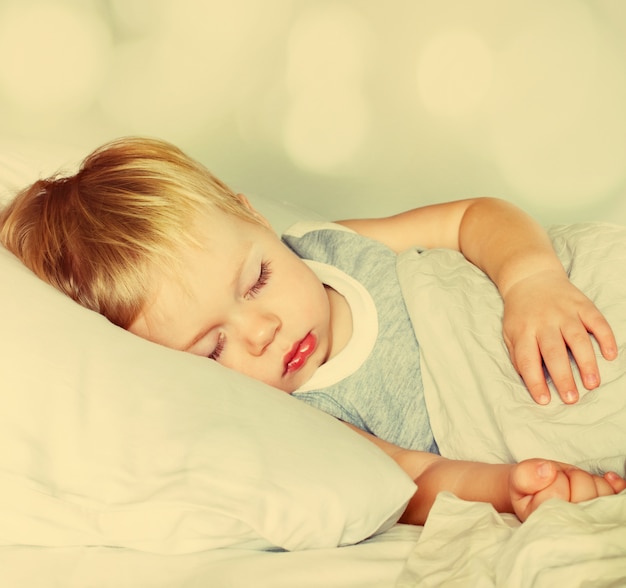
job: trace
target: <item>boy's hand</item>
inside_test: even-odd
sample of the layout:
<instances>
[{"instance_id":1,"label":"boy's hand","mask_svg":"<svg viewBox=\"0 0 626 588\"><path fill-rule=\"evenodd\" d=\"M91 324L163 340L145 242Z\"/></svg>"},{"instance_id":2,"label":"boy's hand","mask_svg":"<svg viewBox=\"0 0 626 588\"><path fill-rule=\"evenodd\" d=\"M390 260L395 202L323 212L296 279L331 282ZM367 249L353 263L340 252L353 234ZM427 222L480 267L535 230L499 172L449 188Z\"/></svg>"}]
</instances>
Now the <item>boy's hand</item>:
<instances>
[{"instance_id":1,"label":"boy's hand","mask_svg":"<svg viewBox=\"0 0 626 588\"><path fill-rule=\"evenodd\" d=\"M509 477L509 491L512 505L515 513L522 522L541 504L548 499L555 498L574 503L581 502L602 496L616 494L626 489L626 481L612 471L602 477L591 474L574 466L558 462L539 459L529 459L514 465L511 470Z\"/></svg>"},{"instance_id":2,"label":"boy's hand","mask_svg":"<svg viewBox=\"0 0 626 588\"><path fill-rule=\"evenodd\" d=\"M617 356L617 345L612 331L607 321L594 304L563 275L555 272L547 271L528 276L512 285L503 298L504 304L503 334L513 365L524 381L533 399L540 404L546 404L551 400L542 364L544 363L560 396L565 403L575 403L579 398L569 359L571 353L579 369L584 387L590 390L596 388L600 383L599 371L590 336L594 336L605 359L612 360Z\"/></svg>"}]
</instances>

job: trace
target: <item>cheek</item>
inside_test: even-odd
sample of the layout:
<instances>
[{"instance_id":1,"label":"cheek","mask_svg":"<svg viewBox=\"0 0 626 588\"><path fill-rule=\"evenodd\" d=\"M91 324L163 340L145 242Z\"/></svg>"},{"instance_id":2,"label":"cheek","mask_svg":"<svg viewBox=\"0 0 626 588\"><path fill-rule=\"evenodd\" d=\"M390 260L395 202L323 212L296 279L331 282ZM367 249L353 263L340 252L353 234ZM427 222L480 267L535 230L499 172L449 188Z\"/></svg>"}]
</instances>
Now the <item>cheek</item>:
<instances>
[{"instance_id":1,"label":"cheek","mask_svg":"<svg viewBox=\"0 0 626 588\"><path fill-rule=\"evenodd\" d=\"M313 275L302 275L298 278L295 277L293 286L294 298L294 303L301 313L302 317L313 318L324 318L328 313L328 298L323 284Z\"/></svg>"},{"instance_id":2,"label":"cheek","mask_svg":"<svg viewBox=\"0 0 626 588\"><path fill-rule=\"evenodd\" d=\"M324 319L329 313L329 303L324 286L313 271L299 258L290 251L285 257L281 256L281 261L276 267L280 267L281 271L275 274L281 278L275 283L279 291L280 307L283 315L287 312L293 313L293 319Z\"/></svg>"}]
</instances>

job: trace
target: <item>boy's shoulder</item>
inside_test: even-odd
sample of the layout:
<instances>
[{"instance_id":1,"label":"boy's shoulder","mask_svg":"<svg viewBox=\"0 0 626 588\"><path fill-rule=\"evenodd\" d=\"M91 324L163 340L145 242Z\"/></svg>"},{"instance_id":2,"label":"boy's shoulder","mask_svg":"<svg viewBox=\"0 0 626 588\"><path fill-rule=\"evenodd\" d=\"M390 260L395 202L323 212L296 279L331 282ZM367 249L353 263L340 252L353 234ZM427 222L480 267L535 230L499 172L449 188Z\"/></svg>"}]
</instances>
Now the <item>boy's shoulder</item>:
<instances>
[{"instance_id":1,"label":"boy's shoulder","mask_svg":"<svg viewBox=\"0 0 626 588\"><path fill-rule=\"evenodd\" d=\"M330 221L307 220L303 220L295 223L286 229L283 233L283 237L291 237L300 238L311 232L329 230L343 231L350 233L354 233L353 230L340 224Z\"/></svg>"}]
</instances>

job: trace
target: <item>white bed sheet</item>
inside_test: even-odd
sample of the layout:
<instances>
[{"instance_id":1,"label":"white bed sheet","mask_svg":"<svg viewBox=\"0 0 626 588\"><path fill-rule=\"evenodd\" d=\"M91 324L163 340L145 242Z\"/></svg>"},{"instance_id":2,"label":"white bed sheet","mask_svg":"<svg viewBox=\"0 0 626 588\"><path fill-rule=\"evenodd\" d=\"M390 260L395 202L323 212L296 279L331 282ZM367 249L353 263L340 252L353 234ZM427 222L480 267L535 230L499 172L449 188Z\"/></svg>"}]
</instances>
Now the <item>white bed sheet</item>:
<instances>
[{"instance_id":1,"label":"white bed sheet","mask_svg":"<svg viewBox=\"0 0 626 588\"><path fill-rule=\"evenodd\" d=\"M626 586L626 492L616 496L609 496L578 504L554 500L544 503L522 524L511 515L499 515L490 504L465 502L448 493L442 493L438 497L417 544L395 588L556 588L614 588Z\"/></svg>"},{"instance_id":2,"label":"white bed sheet","mask_svg":"<svg viewBox=\"0 0 626 588\"><path fill-rule=\"evenodd\" d=\"M210 551L184 555L164 556L117 548L95 547L55 548L9 547L0 549L0 584L5 588L245 588L394 588L408 556L415 547L422 528L398 524L384 533L359 544L342 548L287 552L267 552L231 549Z\"/></svg>"},{"instance_id":3,"label":"white bed sheet","mask_svg":"<svg viewBox=\"0 0 626 588\"><path fill-rule=\"evenodd\" d=\"M513 517L497 515L488 505L469 504L447 495L440 496L425 528L397 525L381 535L357 545L342 548L291 552L264 552L236 549L167 556L102 546L54 548L14 546L0 548L0 587L7 588L400 588L419 586L465 587L518 586L626 586L626 494L581 505L550 503L522 526ZM424 339L447 347L446 362L437 363L438 352L424 359L427 381L444 391L463 390L463 394L441 396L452 402L431 401L436 429L452 424L441 436L447 440L446 456L497 461L523 458L539 449L529 443L529 423L536 428L550 422L549 431L571 423L563 421L584 410L587 420L596 400L605 407L608 394L587 393L577 408L562 407L555 400L550 408L534 406L523 393L502 396L501 385L521 386L513 372L497 378L500 387L493 387L494 371L488 370L487 384L476 374L476 343L458 337L459 325L477 315L476 300L500 300L494 292L464 300L464 294L474 289L456 289L461 272L469 282L485 282L474 270L458 266L459 258L445 252L431 252L420 261L420 297L414 298L415 316L427 318L423 330L438 324L436 332L423 333ZM578 457L585 466L606 466L607 454L616 470L624 467L624 428L614 424L615 436L603 439L613 451L594 443L584 443L579 429L565 435L573 443L557 444L537 435L541 450L554 448L556 458ZM620 362L602 365L605 382L614 382L611 392L613 415L624 415L623 373L626 354L626 317L612 315L618 304L608 304L607 313L620 332ZM626 233L618 237L606 228L600 237L610 240L621 267L626 260ZM582 272L584 278L606 271L594 284L606 284L609 278L615 281L614 263L594 264L594 274ZM503 426L501 418L522 415L523 428ZM567 267L573 258L567 241L561 241L560 253ZM490 307L477 318L488 316L498 334L501 325ZM432 317L440 310L448 319L448 332ZM546 421L529 419L524 411L541 412ZM434 283L422 283L430 274L423 270L432 262ZM481 397L482 392L498 393L499 403ZM8 184L23 184L20 168ZM580 259L575 259L573 279L581 275ZM621 303L626 290L610 289ZM502 370L512 371L509 361L498 362ZM606 417L597 419L604 431L608 430ZM473 395L467 393L471 382L477 382ZM468 431L473 434L473 444L466 443ZM452 344L459 353L451 360ZM465 370L462 358L470 358ZM601 298L607 291L593 292ZM451 289L444 289L449 276ZM473 454L463 454L471 446ZM503 430L510 434L501 440Z\"/></svg>"}]
</instances>

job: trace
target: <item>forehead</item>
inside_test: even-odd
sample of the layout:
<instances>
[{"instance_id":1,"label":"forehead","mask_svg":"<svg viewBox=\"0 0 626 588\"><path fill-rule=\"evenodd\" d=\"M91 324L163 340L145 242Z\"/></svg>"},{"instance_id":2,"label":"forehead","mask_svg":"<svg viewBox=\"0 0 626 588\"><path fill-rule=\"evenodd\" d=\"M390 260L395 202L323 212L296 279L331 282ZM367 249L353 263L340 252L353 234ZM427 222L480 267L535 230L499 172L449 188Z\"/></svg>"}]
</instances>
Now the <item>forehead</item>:
<instances>
[{"instance_id":1,"label":"forehead","mask_svg":"<svg viewBox=\"0 0 626 588\"><path fill-rule=\"evenodd\" d=\"M263 249L261 243L271 231L262 225L248 222L235 216L220 212L198 218L191 229L194 243L183 243L178 247L176 267L155 267L156 285L154 295L128 330L142 337L180 350L185 346L186 340L200 318L208 319L213 312L219 310L220 303L236 289L243 275L246 280L252 263L260 256Z\"/></svg>"},{"instance_id":2,"label":"forehead","mask_svg":"<svg viewBox=\"0 0 626 588\"><path fill-rule=\"evenodd\" d=\"M177 276L163 276L163 287L172 286L189 296L196 294L197 288L208 286L207 282L224 283L233 281L229 278L238 272L259 239L257 228L254 224L223 212L218 212L208 215L201 215L195 222L192 228L195 238L195 243L181 246L178 257L179 261Z\"/></svg>"},{"instance_id":3,"label":"forehead","mask_svg":"<svg viewBox=\"0 0 626 588\"><path fill-rule=\"evenodd\" d=\"M233 240L239 240L245 236L245 227L250 224L233 215L217 209L212 209L205 212L201 212L196 216L188 231L193 234L198 244L202 247L208 247L217 238Z\"/></svg>"},{"instance_id":4,"label":"forehead","mask_svg":"<svg viewBox=\"0 0 626 588\"><path fill-rule=\"evenodd\" d=\"M233 245L237 242L253 239L258 239L264 236L271 236L279 240L278 236L263 217L257 216L244 217L215 208L198 213L190 226L189 231L196 243L202 247L213 247L222 243L228 242Z\"/></svg>"}]
</instances>

